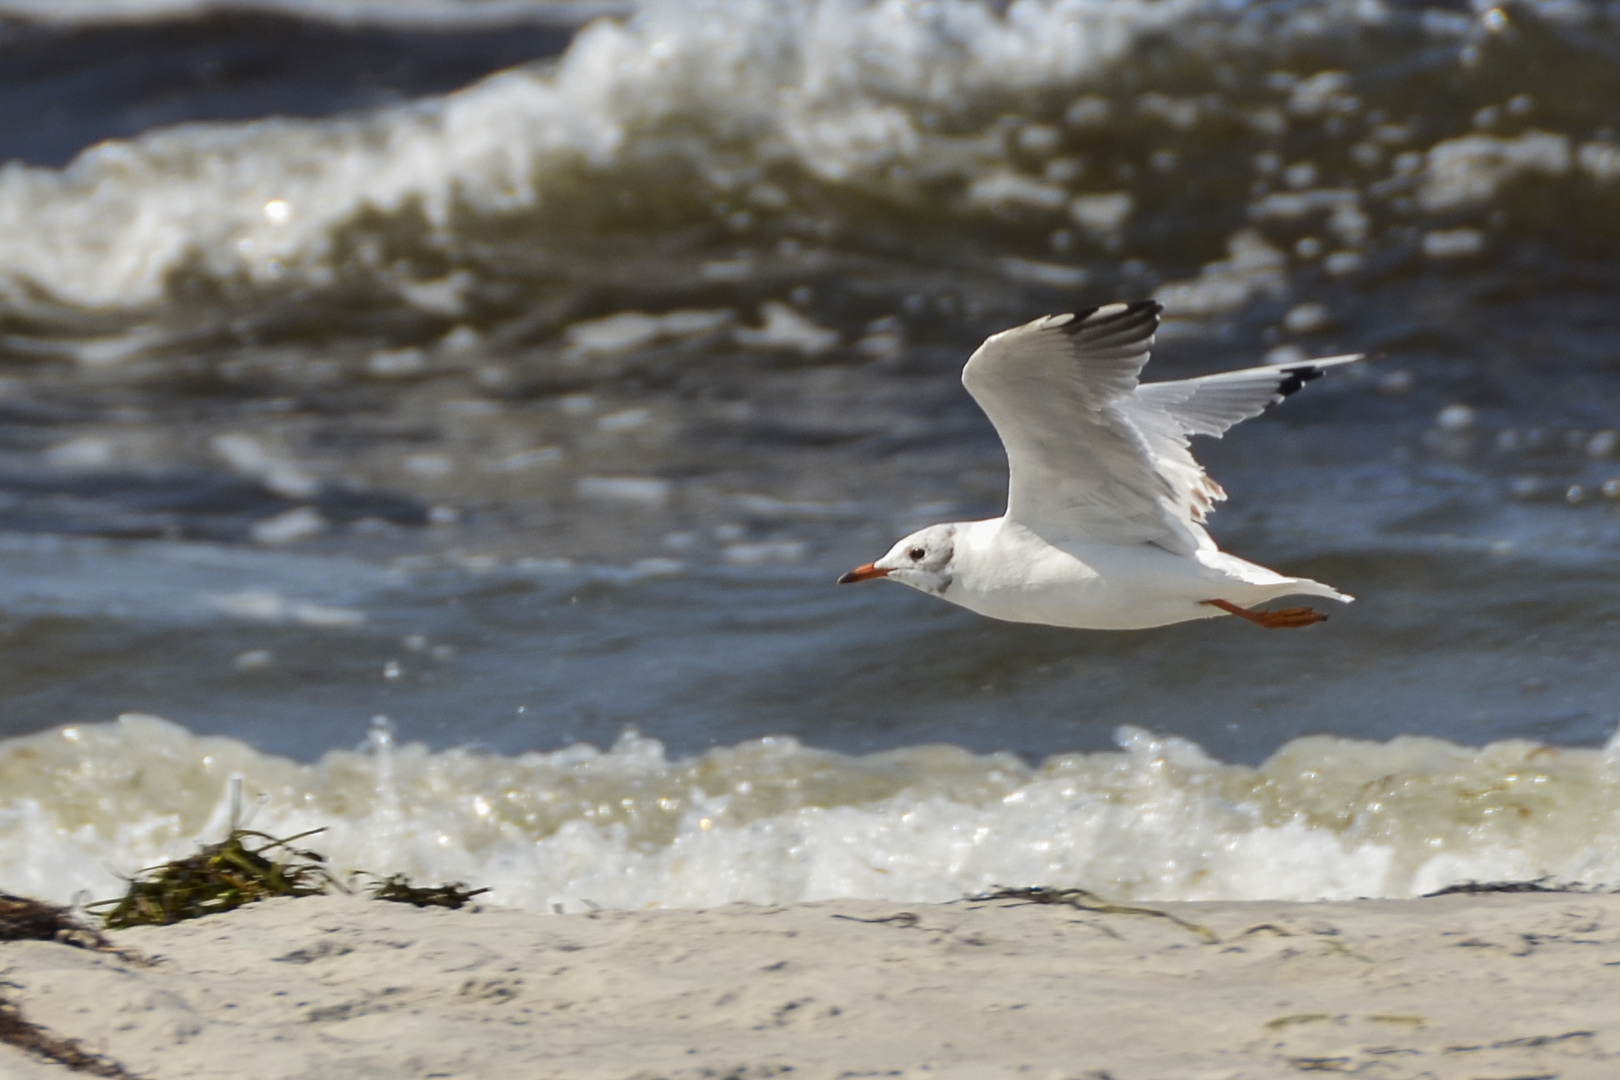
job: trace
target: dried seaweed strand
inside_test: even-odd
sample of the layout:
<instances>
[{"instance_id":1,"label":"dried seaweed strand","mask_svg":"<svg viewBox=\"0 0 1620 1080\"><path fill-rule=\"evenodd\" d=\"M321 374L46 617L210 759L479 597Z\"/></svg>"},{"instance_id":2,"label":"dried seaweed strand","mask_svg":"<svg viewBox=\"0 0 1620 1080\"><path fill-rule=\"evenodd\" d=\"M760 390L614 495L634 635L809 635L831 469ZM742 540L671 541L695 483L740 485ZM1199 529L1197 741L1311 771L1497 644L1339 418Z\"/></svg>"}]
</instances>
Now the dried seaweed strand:
<instances>
[{"instance_id":1,"label":"dried seaweed strand","mask_svg":"<svg viewBox=\"0 0 1620 1080\"><path fill-rule=\"evenodd\" d=\"M1059 904L1080 910L1103 914L1140 916L1165 919L1195 934L1211 945L1219 942L1217 935L1207 927L1180 918L1170 913L1149 908L1111 903L1084 889L1078 888L1063 889L1039 886L1017 888L994 886L990 891L973 896L970 901L1014 900L1039 904Z\"/></svg>"},{"instance_id":2,"label":"dried seaweed strand","mask_svg":"<svg viewBox=\"0 0 1620 1080\"><path fill-rule=\"evenodd\" d=\"M412 884L408 876L402 873L396 873L376 880L368 889L372 899L412 904L417 907L438 907L459 910L473 897L491 891L487 888L469 889L464 881L434 886L417 886ZM371 877L369 873L360 870L359 875Z\"/></svg>"},{"instance_id":3,"label":"dried seaweed strand","mask_svg":"<svg viewBox=\"0 0 1620 1080\"><path fill-rule=\"evenodd\" d=\"M18 1005L0 996L0 1042L24 1052L64 1066L69 1070L117 1080L141 1080L115 1061L84 1050L77 1039L54 1036L46 1029L24 1018Z\"/></svg>"}]
</instances>

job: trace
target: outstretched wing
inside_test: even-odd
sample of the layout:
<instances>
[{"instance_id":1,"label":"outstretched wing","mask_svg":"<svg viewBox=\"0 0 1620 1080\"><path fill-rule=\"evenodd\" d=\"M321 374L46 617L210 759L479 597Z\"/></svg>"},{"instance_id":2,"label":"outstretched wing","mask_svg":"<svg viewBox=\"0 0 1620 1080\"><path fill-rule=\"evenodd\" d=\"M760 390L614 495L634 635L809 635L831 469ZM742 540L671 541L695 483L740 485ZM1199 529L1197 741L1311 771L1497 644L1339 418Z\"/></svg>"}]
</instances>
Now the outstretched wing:
<instances>
[{"instance_id":1,"label":"outstretched wing","mask_svg":"<svg viewBox=\"0 0 1620 1080\"><path fill-rule=\"evenodd\" d=\"M1186 444L1190 434L1216 435L1280 400L1327 367L1355 359L1348 357L1232 372L1196 379L1138 386L1137 377L1148 358L1161 308L1155 301L1112 304L1071 315L1047 316L990 338L969 358L962 382L988 416L1005 445L1010 469L1008 515L1051 542L1152 543L1185 554L1210 543L1199 523L1224 493L1193 459Z\"/></svg>"},{"instance_id":2,"label":"outstretched wing","mask_svg":"<svg viewBox=\"0 0 1620 1080\"><path fill-rule=\"evenodd\" d=\"M1148 440L1119 407L1135 393L1138 374L1148 359L1161 308L1153 301L1112 304L1071 315L1047 316L991 337L968 359L962 383L991 420L1007 450L1010 472L1008 515L1051 542L1160 543L1179 551L1196 547L1196 538L1177 526L1173 487L1155 468Z\"/></svg>"},{"instance_id":3,"label":"outstretched wing","mask_svg":"<svg viewBox=\"0 0 1620 1080\"><path fill-rule=\"evenodd\" d=\"M1276 405L1330 368L1362 359L1362 353L1339 356L1225 372L1191 379L1155 383L1138 386L1134 395L1139 406L1171 414L1185 433L1221 437L1227 429Z\"/></svg>"},{"instance_id":4,"label":"outstretched wing","mask_svg":"<svg viewBox=\"0 0 1620 1080\"><path fill-rule=\"evenodd\" d=\"M1201 525L1216 502L1226 499L1226 493L1192 457L1188 443L1192 434L1220 438L1231 426L1264 412L1331 368L1361 360L1361 353L1226 372L1196 378L1139 385L1131 396L1120 401L1120 410L1147 441L1157 469L1176 491L1176 505L1183 510L1191 523Z\"/></svg>"}]
</instances>

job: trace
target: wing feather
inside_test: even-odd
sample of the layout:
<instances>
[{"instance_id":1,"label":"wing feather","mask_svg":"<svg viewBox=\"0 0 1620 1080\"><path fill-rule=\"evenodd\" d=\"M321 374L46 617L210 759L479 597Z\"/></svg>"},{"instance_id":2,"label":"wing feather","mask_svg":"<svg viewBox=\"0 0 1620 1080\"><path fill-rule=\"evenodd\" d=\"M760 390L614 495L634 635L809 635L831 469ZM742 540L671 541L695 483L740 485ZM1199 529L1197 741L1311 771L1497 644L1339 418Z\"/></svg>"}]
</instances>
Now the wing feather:
<instances>
[{"instance_id":1,"label":"wing feather","mask_svg":"<svg viewBox=\"0 0 1620 1080\"><path fill-rule=\"evenodd\" d=\"M1232 426L1269 408L1330 367L1359 359L1351 356L1256 368L1186 380L1140 385L1137 379L1149 356L1162 307L1153 301L1111 304L1068 315L1047 316L991 337L970 357L961 378L997 430L1009 458L1008 516L1052 542L1151 543L1185 554L1212 543L1200 524L1225 493L1194 460L1187 445L1190 434L1219 436Z\"/></svg>"},{"instance_id":2,"label":"wing feather","mask_svg":"<svg viewBox=\"0 0 1620 1080\"><path fill-rule=\"evenodd\" d=\"M1264 366L1189 379L1145 384L1136 388L1135 397L1146 406L1169 413L1187 433L1220 437L1232 426L1280 403L1306 383L1320 377L1327 369L1360 360L1361 353L1298 362Z\"/></svg>"},{"instance_id":3,"label":"wing feather","mask_svg":"<svg viewBox=\"0 0 1620 1080\"><path fill-rule=\"evenodd\" d=\"M1161 308L1153 301L1109 305L1069 315L1047 316L989 338L971 357L963 372L963 383L993 423L1008 453L1010 473L1008 515L1052 542L1071 540L1122 544L1159 541L1182 551L1198 547L1197 537L1177 523L1172 507L1175 490L1154 466L1147 439L1119 408L1137 389L1137 376L1148 359Z\"/></svg>"},{"instance_id":4,"label":"wing feather","mask_svg":"<svg viewBox=\"0 0 1620 1080\"><path fill-rule=\"evenodd\" d=\"M1361 353L1246 369L1188 379L1140 385L1121 408L1146 439L1159 469L1176 491L1176 501L1194 524L1202 524L1217 503L1227 498L1224 489L1206 474L1190 453L1189 436L1202 435L1219 438L1231 427L1278 404L1330 368L1358 361Z\"/></svg>"}]
</instances>

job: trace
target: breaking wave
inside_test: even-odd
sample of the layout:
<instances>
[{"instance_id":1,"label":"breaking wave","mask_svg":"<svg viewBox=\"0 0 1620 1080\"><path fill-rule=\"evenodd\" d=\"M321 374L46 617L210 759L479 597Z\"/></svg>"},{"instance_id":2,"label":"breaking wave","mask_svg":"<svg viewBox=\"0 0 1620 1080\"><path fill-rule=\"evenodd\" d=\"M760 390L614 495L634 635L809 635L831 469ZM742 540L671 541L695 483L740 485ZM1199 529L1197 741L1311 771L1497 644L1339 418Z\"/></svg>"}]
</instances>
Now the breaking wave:
<instances>
[{"instance_id":1,"label":"breaking wave","mask_svg":"<svg viewBox=\"0 0 1620 1080\"><path fill-rule=\"evenodd\" d=\"M1612 67L1578 35L1614 36L1602 13L1554 6L1466 15L1383 4L1238 6L1204 0L1019 0L1004 7L958 0L921 5L894 0L655 0L630 17L588 24L561 59L508 70L451 95L343 118L187 125L92 147L62 170L12 164L0 170L0 304L36 316L56 308L159 316L162 304L348 290L444 319L490 320L513 304L490 283L506 282L532 301L557 279L589 275L583 250L609 243L620 267L667 242L685 245L679 280L690 278L691 245L720 252L766 244L877 250L977 228L994 229L1011 280L1073 288L1089 267L1135 256L1205 273L1168 297L1171 308L1197 317L1235 308L1293 269L1323 269L1330 278L1387 270L1395 255L1441 262L1476 256L1556 194L1588 201L1599 229L1620 171L1620 147L1601 115L1571 114L1560 79L1613 78ZM1494 72L1540 56L1549 86L1496 101ZM873 217L889 223L874 240L862 228ZM1427 88L1445 80L1450 98L1437 102Z\"/></svg>"},{"instance_id":2,"label":"breaking wave","mask_svg":"<svg viewBox=\"0 0 1620 1080\"><path fill-rule=\"evenodd\" d=\"M62 728L0 743L0 888L64 901L83 891L98 897L117 893L120 876L219 837L229 822L229 777L242 776L257 828L280 834L325 827L317 845L340 870L358 868L488 885L496 903L536 910L793 902L840 896L944 902L995 884L1080 886L1111 897L1162 900L1408 897L1461 881L1549 878L1593 884L1620 882L1620 738L1603 749L1556 749L1520 739L1475 748L1418 736L1377 743L1327 736L1294 739L1257 767L1220 763L1187 741L1123 727L1117 752L1056 755L1034 767L1008 754L977 755L943 744L851 757L772 737L672 761L658 742L629 733L606 752L587 745L515 756L394 744L386 723L377 723L366 746L301 764L148 716L126 715L114 723Z\"/></svg>"}]
</instances>

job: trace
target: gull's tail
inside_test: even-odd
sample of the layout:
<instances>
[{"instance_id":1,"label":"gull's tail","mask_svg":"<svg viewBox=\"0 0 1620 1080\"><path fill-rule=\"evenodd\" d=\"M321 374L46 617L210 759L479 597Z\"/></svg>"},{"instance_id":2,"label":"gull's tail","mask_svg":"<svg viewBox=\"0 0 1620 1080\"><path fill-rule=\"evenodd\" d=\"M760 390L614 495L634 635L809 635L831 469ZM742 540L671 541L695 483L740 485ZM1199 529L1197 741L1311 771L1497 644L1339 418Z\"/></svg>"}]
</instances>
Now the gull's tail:
<instances>
[{"instance_id":1,"label":"gull's tail","mask_svg":"<svg viewBox=\"0 0 1620 1080\"><path fill-rule=\"evenodd\" d=\"M1351 603L1355 598L1323 583L1310 579L1283 575L1259 565L1222 551L1199 552L1199 560L1241 582L1242 595L1248 604L1261 603L1287 596L1308 595L1331 599L1344 603Z\"/></svg>"},{"instance_id":2,"label":"gull's tail","mask_svg":"<svg viewBox=\"0 0 1620 1080\"><path fill-rule=\"evenodd\" d=\"M1279 591L1275 596L1297 595L1302 594L1333 599L1343 603L1352 603L1355 598L1323 583L1311 579L1297 578L1284 578L1288 585L1287 591Z\"/></svg>"}]
</instances>

